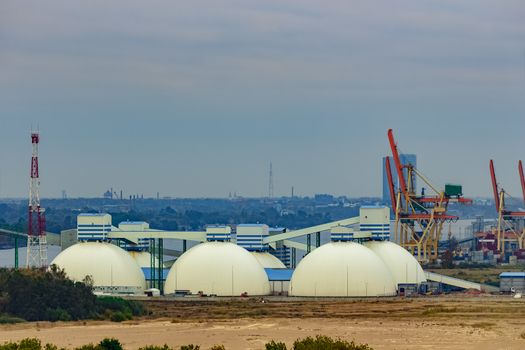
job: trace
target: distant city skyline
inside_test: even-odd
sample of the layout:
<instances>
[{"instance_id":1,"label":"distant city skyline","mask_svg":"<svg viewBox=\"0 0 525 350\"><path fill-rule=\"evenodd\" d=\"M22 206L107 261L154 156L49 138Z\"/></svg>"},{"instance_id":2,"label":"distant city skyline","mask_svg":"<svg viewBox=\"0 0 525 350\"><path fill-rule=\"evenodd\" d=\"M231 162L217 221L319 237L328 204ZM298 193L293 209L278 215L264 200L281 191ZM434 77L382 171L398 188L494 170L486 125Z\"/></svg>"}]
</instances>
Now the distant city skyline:
<instances>
[{"instance_id":1,"label":"distant city skyline","mask_svg":"<svg viewBox=\"0 0 525 350\"><path fill-rule=\"evenodd\" d=\"M41 197L61 197L64 189L69 197L98 197L109 188L156 197L156 193L177 197L227 197L229 192L248 197L265 197L268 193L268 163L273 162L274 196L289 195L293 185L296 196L326 193L356 197L382 197L380 160L390 153L386 133L393 127L400 150L417 154L419 170L440 188L447 182L462 184L465 196L491 196L488 162L493 157L499 181L516 198L521 194L516 162L525 158L525 3L515 0L500 2L458 1L423 2L412 0L390 1L316 2L205 0L200 2L140 1L85 2L27 0L3 2L0 19L0 197L27 197L31 146L29 135L31 127L40 129Z\"/></svg>"}]
</instances>

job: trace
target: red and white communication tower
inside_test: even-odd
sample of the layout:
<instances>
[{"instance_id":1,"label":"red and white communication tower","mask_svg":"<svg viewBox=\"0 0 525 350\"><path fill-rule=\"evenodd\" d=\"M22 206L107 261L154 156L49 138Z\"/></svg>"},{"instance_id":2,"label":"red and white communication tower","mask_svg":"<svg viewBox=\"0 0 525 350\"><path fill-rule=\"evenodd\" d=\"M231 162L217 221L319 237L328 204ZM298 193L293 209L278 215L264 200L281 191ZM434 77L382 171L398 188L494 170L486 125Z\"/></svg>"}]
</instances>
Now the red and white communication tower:
<instances>
[{"instance_id":1,"label":"red and white communication tower","mask_svg":"<svg viewBox=\"0 0 525 350\"><path fill-rule=\"evenodd\" d=\"M29 199L28 222L27 258L27 267L43 267L47 266L47 246L45 230L45 223L44 210L40 205L40 199L39 188L40 184L39 173L38 156L39 132L31 132L32 148L32 153L30 179Z\"/></svg>"}]
</instances>

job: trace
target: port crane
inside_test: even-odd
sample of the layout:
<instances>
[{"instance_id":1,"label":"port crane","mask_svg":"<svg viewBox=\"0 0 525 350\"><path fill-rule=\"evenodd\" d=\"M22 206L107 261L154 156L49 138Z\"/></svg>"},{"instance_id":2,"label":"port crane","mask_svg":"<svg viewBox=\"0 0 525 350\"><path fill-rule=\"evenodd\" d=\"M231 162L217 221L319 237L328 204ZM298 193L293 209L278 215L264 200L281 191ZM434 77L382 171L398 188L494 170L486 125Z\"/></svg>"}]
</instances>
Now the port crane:
<instances>
[{"instance_id":1,"label":"port crane","mask_svg":"<svg viewBox=\"0 0 525 350\"><path fill-rule=\"evenodd\" d=\"M444 223L457 221L458 217L447 213L448 204L452 202L464 204L472 204L472 199L463 198L462 186L458 185L447 184L444 191L437 189L422 173L417 170L413 164L402 164L395 140L392 129L388 129L388 137L395 169L398 177L399 187L394 183L393 178L390 157L386 157L386 173L390 192L392 209L395 215L395 223L394 234L396 242L418 257L418 261L427 263L435 261L438 256L438 246ZM415 181L418 177L431 190L432 194L425 194L423 190L419 196L416 192Z\"/></svg>"},{"instance_id":2,"label":"port crane","mask_svg":"<svg viewBox=\"0 0 525 350\"><path fill-rule=\"evenodd\" d=\"M496 235L498 244L497 247L498 251L504 254L506 248L504 242L517 241L520 249L524 249L525 243L525 227L524 223L525 219L525 211L510 211L506 206L506 197L509 194L503 189L498 186L497 180L495 172L494 162L491 158L489 165L492 184L495 204L496 209L498 213L498 222L496 230ZM518 168L524 203L525 203L525 180L522 162L521 159L518 163Z\"/></svg>"}]
</instances>

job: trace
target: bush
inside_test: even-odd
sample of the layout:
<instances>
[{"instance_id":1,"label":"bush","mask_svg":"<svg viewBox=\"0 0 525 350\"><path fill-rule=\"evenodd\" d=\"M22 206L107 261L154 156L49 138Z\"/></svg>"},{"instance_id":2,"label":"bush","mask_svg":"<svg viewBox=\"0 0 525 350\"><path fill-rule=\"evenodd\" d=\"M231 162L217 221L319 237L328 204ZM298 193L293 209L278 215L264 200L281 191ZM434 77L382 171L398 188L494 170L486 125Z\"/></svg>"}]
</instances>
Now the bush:
<instances>
[{"instance_id":1,"label":"bush","mask_svg":"<svg viewBox=\"0 0 525 350\"><path fill-rule=\"evenodd\" d=\"M70 321L71 317L69 313L65 310L61 308L52 309L48 308L46 312L46 320L54 322L57 321Z\"/></svg>"},{"instance_id":2,"label":"bush","mask_svg":"<svg viewBox=\"0 0 525 350\"><path fill-rule=\"evenodd\" d=\"M166 344L165 343L162 347L160 346L149 345L144 347L139 348L138 350L174 350Z\"/></svg>"},{"instance_id":3,"label":"bush","mask_svg":"<svg viewBox=\"0 0 525 350\"><path fill-rule=\"evenodd\" d=\"M120 322L131 319L135 316L139 316L144 315L145 311L142 305L136 301L128 300L116 297L111 297L105 296L97 298L97 312L102 315L114 322Z\"/></svg>"},{"instance_id":4,"label":"bush","mask_svg":"<svg viewBox=\"0 0 525 350\"><path fill-rule=\"evenodd\" d=\"M123 350L121 343L117 339L113 338L104 338L99 344L99 348L103 350Z\"/></svg>"},{"instance_id":5,"label":"bush","mask_svg":"<svg viewBox=\"0 0 525 350\"><path fill-rule=\"evenodd\" d=\"M121 322L131 319L131 315L129 315L119 311L118 311L111 314L110 319L113 322Z\"/></svg>"},{"instance_id":6,"label":"bush","mask_svg":"<svg viewBox=\"0 0 525 350\"><path fill-rule=\"evenodd\" d=\"M27 338L23 339L19 342L13 342L5 343L2 345L0 345L0 350L42 350L42 346L40 340L35 338ZM48 344L46 344L46 349L51 348L52 350L53 346L49 344Z\"/></svg>"},{"instance_id":7,"label":"bush","mask_svg":"<svg viewBox=\"0 0 525 350\"><path fill-rule=\"evenodd\" d=\"M353 341L349 342L337 339L337 341L325 336L317 336L316 338L308 337L302 340L297 340L293 346L293 350L373 350L367 345L356 345ZM67 350L63 348L59 349L56 345L46 344L43 349L40 340L33 338L27 338L17 342L11 342L0 345L0 350ZM88 344L74 349L76 350L123 350L122 344L116 338L104 338L98 345ZM287 350L286 344L279 342L271 341L265 345L265 350ZM140 350L175 350L166 344L162 346L149 345L138 349ZM191 344L180 346L179 350L200 350L200 346ZM209 350L226 350L223 345L215 345Z\"/></svg>"},{"instance_id":8,"label":"bush","mask_svg":"<svg viewBox=\"0 0 525 350\"><path fill-rule=\"evenodd\" d=\"M63 321L104 318L113 320L118 322L130 319L134 316L140 316L146 313L141 303L116 297L103 297L97 298L92 292L92 279L86 278L84 282L74 282L67 277L64 271L54 265L47 269L12 269L0 268L0 323L17 323L23 320L32 321Z\"/></svg>"},{"instance_id":9,"label":"bush","mask_svg":"<svg viewBox=\"0 0 525 350\"><path fill-rule=\"evenodd\" d=\"M18 347L19 350L41 350L42 348L40 340L35 338L28 338L21 340Z\"/></svg>"},{"instance_id":10,"label":"bush","mask_svg":"<svg viewBox=\"0 0 525 350\"><path fill-rule=\"evenodd\" d=\"M96 346L92 344L88 344L74 349L77 350L100 350L99 346L98 345Z\"/></svg>"},{"instance_id":11,"label":"bush","mask_svg":"<svg viewBox=\"0 0 525 350\"><path fill-rule=\"evenodd\" d=\"M286 344L282 342L276 342L272 340L272 341L266 344L265 345L265 349L268 350L287 350Z\"/></svg>"},{"instance_id":12,"label":"bush","mask_svg":"<svg viewBox=\"0 0 525 350\"><path fill-rule=\"evenodd\" d=\"M87 319L96 316L96 298L93 294L91 288L81 283L76 283L68 279L64 271L59 269L55 266L51 266L48 270L42 269L0 269L0 295L6 296L0 304L0 313L5 313L31 321L51 320L49 321Z\"/></svg>"},{"instance_id":13,"label":"bush","mask_svg":"<svg viewBox=\"0 0 525 350\"><path fill-rule=\"evenodd\" d=\"M25 320L21 318L11 316L7 315L0 315L0 324L13 324L25 322Z\"/></svg>"},{"instance_id":14,"label":"bush","mask_svg":"<svg viewBox=\"0 0 525 350\"><path fill-rule=\"evenodd\" d=\"M316 338L308 337L302 340L298 340L294 342L293 349L296 350L373 350L367 345L358 345L353 342L349 342L338 339L336 340L326 336L322 336L318 335Z\"/></svg>"}]
</instances>

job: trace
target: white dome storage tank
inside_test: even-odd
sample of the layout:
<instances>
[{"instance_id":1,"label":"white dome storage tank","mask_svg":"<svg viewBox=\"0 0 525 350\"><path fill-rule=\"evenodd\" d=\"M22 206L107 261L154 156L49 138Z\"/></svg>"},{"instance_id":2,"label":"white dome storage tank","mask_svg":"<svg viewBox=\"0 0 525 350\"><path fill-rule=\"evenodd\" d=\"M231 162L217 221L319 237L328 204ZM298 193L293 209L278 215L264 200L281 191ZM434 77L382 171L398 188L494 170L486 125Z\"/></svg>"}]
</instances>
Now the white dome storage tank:
<instances>
[{"instance_id":1,"label":"white dome storage tank","mask_svg":"<svg viewBox=\"0 0 525 350\"><path fill-rule=\"evenodd\" d=\"M65 270L68 277L75 281L82 281L89 275L93 281L94 291L108 293L126 293L141 294L146 287L145 277L136 261L124 250L110 243L92 242L78 243L62 251L51 263Z\"/></svg>"},{"instance_id":2,"label":"white dome storage tank","mask_svg":"<svg viewBox=\"0 0 525 350\"><path fill-rule=\"evenodd\" d=\"M257 260L261 265L264 268L281 269L285 269L286 267L283 262L273 255L267 252L251 252L251 253Z\"/></svg>"},{"instance_id":3,"label":"white dome storage tank","mask_svg":"<svg viewBox=\"0 0 525 350\"><path fill-rule=\"evenodd\" d=\"M188 290L193 294L200 292L221 296L239 296L243 293L250 295L268 295L270 291L269 281L265 271L254 256L244 248L229 242L206 242L193 247L183 254L175 263L170 270L166 280L164 289L166 294L170 294L178 290Z\"/></svg>"},{"instance_id":4,"label":"white dome storage tank","mask_svg":"<svg viewBox=\"0 0 525 350\"><path fill-rule=\"evenodd\" d=\"M293 274L290 284L289 295L294 296L321 297L358 297L381 296L396 296L396 286L390 271L379 257L369 249L360 244L351 242L331 242L316 249L302 259Z\"/></svg>"},{"instance_id":5,"label":"white dome storage tank","mask_svg":"<svg viewBox=\"0 0 525 350\"><path fill-rule=\"evenodd\" d=\"M393 277L397 287L398 284L419 284L426 281L425 273L418 261L412 254L402 247L392 242L386 241L370 241L365 243L365 245L381 258L390 271Z\"/></svg>"}]
</instances>

